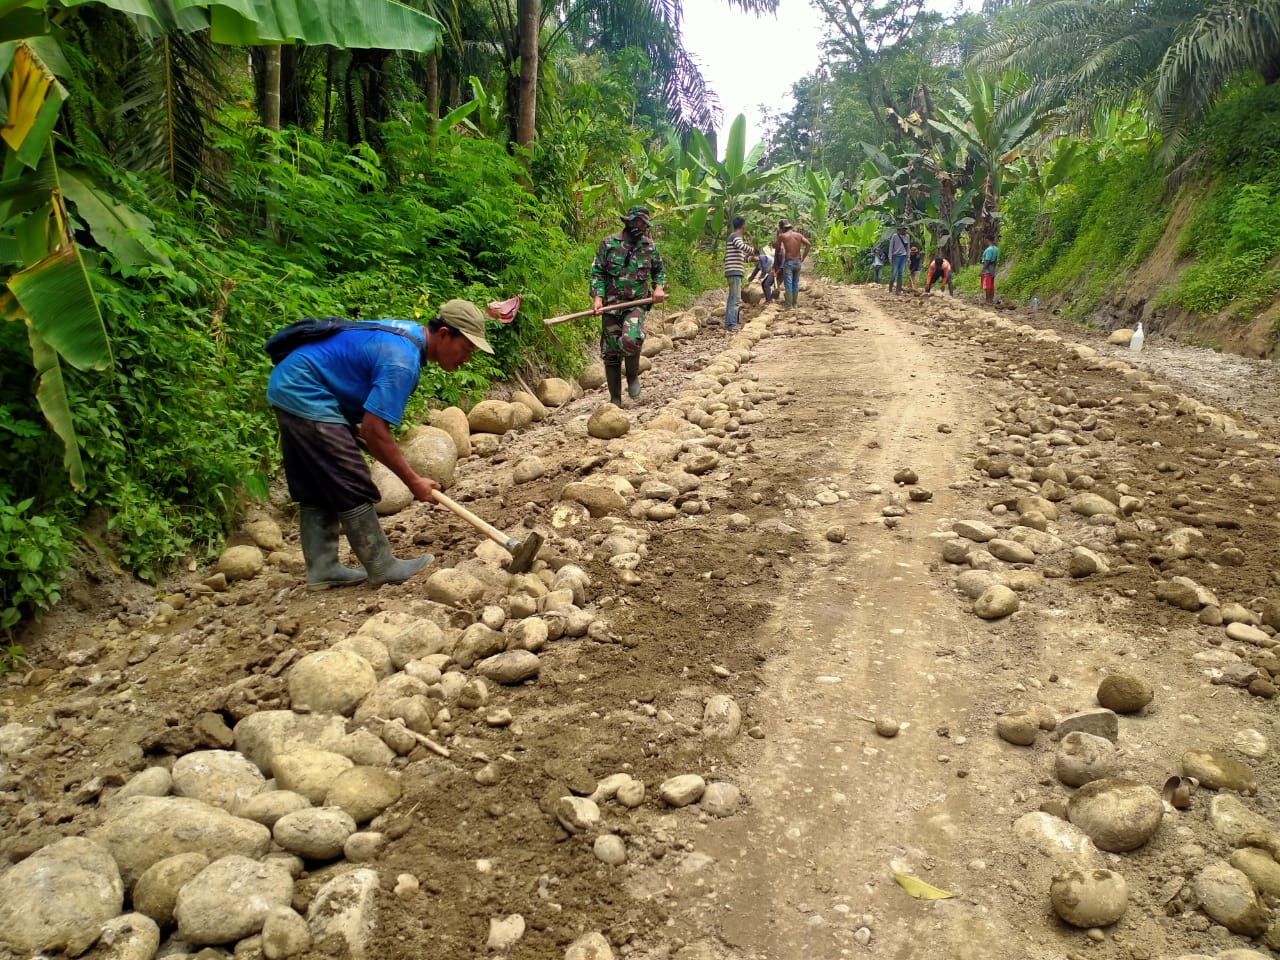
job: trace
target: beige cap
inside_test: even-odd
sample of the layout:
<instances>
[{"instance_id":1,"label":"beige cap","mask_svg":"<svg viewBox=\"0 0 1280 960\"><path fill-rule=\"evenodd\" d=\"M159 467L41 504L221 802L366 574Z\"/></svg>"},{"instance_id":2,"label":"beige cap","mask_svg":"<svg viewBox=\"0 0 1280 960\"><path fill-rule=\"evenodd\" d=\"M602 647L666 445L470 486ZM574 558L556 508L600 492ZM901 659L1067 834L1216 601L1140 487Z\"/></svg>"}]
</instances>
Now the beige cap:
<instances>
[{"instance_id":1,"label":"beige cap","mask_svg":"<svg viewBox=\"0 0 1280 960\"><path fill-rule=\"evenodd\" d=\"M494 351L485 337L485 323L484 316L480 309L470 302L462 299L453 299L441 304L436 316L446 325L462 334L481 351L493 355Z\"/></svg>"}]
</instances>

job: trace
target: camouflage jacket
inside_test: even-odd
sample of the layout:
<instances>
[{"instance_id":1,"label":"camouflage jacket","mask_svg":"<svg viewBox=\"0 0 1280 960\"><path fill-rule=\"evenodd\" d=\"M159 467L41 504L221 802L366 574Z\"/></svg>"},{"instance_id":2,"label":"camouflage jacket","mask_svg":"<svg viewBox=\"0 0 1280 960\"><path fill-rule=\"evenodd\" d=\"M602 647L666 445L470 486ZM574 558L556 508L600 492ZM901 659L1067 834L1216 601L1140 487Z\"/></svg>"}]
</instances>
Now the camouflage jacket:
<instances>
[{"instance_id":1,"label":"camouflage jacket","mask_svg":"<svg viewBox=\"0 0 1280 960\"><path fill-rule=\"evenodd\" d=\"M590 270L590 295L603 297L605 305L643 298L650 294L653 287L665 285L665 266L653 240L646 236L633 245L621 232L606 237L599 245Z\"/></svg>"}]
</instances>

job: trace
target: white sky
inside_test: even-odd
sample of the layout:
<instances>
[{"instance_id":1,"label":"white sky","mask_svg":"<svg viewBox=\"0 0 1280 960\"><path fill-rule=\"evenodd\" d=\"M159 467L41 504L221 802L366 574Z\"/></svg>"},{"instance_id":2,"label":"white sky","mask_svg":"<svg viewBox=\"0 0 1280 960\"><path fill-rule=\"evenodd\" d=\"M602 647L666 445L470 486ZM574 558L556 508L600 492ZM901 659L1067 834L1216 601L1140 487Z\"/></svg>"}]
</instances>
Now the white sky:
<instances>
[{"instance_id":1,"label":"white sky","mask_svg":"<svg viewBox=\"0 0 1280 960\"><path fill-rule=\"evenodd\" d=\"M815 69L821 58L819 49L824 29L823 16L806 0L782 0L780 14L757 17L731 7L728 0L683 0L683 31L684 47L697 58L707 81L718 96L724 112L724 130L740 112L747 117L747 150L762 139L762 103L775 113L794 105L790 92L792 84ZM980 0L932 0L926 6L950 14L958 7L978 9ZM717 142L723 155L725 137L722 130Z\"/></svg>"}]
</instances>

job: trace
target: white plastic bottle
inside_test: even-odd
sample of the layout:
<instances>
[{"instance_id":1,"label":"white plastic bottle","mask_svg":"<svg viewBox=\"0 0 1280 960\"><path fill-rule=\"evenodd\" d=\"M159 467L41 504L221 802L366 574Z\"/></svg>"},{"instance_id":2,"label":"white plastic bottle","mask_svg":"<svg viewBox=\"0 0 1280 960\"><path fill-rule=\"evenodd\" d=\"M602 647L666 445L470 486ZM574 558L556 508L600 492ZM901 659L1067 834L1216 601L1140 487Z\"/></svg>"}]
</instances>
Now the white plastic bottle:
<instances>
[{"instance_id":1,"label":"white plastic bottle","mask_svg":"<svg viewBox=\"0 0 1280 960\"><path fill-rule=\"evenodd\" d=\"M1129 349L1134 352L1142 350L1145 338L1142 322L1139 322L1131 338L1129 345Z\"/></svg>"}]
</instances>

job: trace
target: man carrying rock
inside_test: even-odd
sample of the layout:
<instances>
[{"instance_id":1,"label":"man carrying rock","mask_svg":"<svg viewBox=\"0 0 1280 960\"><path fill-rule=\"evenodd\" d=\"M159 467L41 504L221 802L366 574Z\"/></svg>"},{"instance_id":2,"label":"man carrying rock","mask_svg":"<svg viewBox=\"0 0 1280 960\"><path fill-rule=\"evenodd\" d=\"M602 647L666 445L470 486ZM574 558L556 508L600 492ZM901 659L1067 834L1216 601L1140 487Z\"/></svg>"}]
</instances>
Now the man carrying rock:
<instances>
[{"instance_id":1,"label":"man carrying rock","mask_svg":"<svg viewBox=\"0 0 1280 960\"><path fill-rule=\"evenodd\" d=\"M784 283L784 302L789 308L797 305L799 276L803 258L811 249L811 241L802 234L794 229L787 220L779 221L778 233L774 242L776 257L781 264Z\"/></svg>"},{"instance_id":2,"label":"man carrying rock","mask_svg":"<svg viewBox=\"0 0 1280 960\"><path fill-rule=\"evenodd\" d=\"M318 590L366 582L372 586L405 581L433 560L430 554L406 560L396 559L373 506L381 497L362 453L362 448L398 476L417 500L432 506L436 481L418 475L406 461L389 429L401 423L407 402L418 384L422 368L430 361L447 371L457 370L478 349L490 354L494 351L485 338L484 315L473 303L457 299L443 303L426 328L411 321L385 320L361 329L361 325L295 348L274 367L266 390L280 427L284 467L291 497L300 504L300 539L305 562L307 589ZM338 537L341 528L364 567L352 570L338 561Z\"/></svg>"},{"instance_id":3,"label":"man carrying rock","mask_svg":"<svg viewBox=\"0 0 1280 960\"><path fill-rule=\"evenodd\" d=\"M633 399L640 398L639 363L644 336L643 323L645 312L644 307L633 307L618 311L606 311L606 305L644 298L650 295L650 284L654 303L665 302L665 267L656 246L648 234L650 222L649 210L644 205L633 205L622 218L624 226L622 230L605 238L600 242L590 270L590 292L593 298L593 312L602 317L601 351L611 403L622 407L621 387L622 367L625 361L628 395Z\"/></svg>"}]
</instances>

